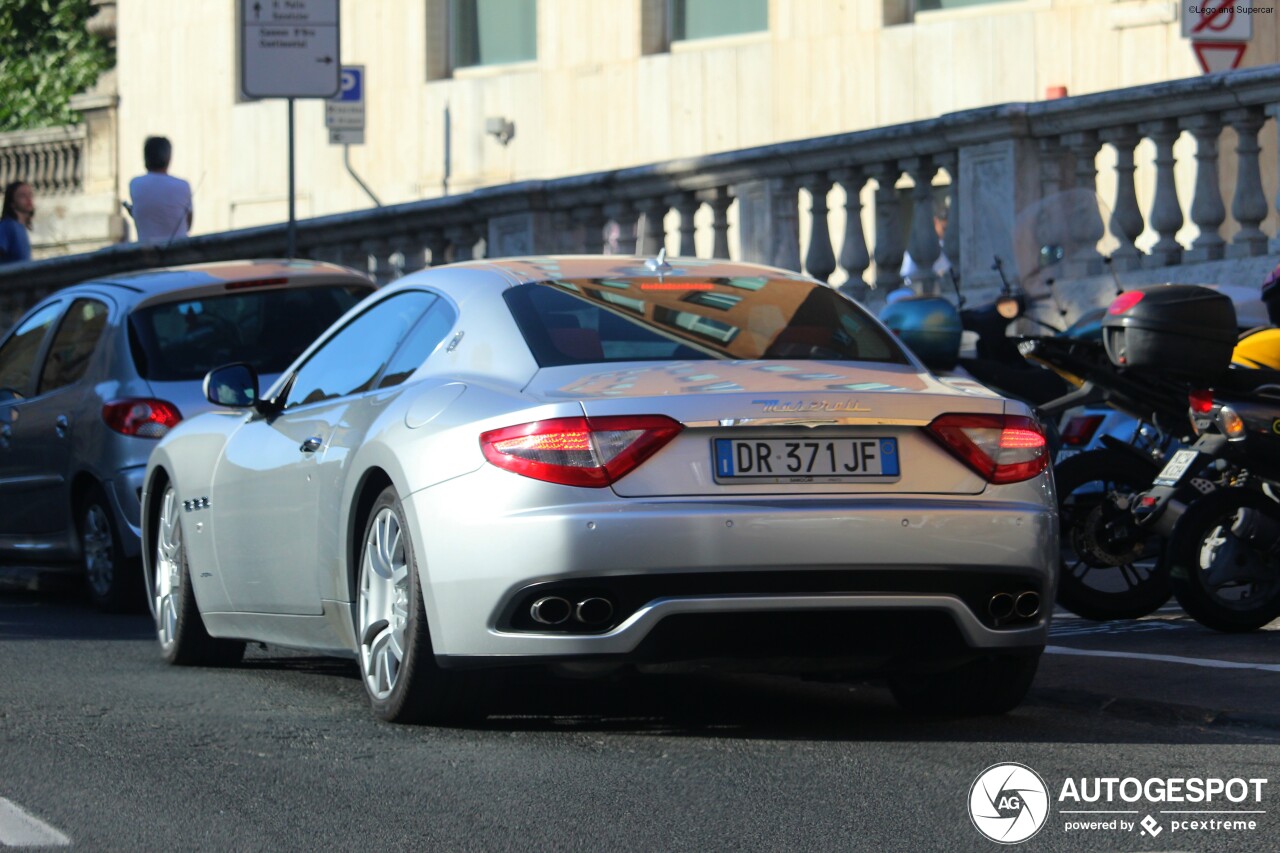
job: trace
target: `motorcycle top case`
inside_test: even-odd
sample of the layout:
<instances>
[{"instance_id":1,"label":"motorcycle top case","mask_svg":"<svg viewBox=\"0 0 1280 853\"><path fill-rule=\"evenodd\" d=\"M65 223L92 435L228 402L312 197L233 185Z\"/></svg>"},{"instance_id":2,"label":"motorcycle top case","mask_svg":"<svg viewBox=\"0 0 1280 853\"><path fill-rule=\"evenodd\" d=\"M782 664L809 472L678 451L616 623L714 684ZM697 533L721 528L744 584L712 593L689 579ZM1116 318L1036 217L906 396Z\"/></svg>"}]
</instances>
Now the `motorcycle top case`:
<instances>
[{"instance_id":1,"label":"motorcycle top case","mask_svg":"<svg viewBox=\"0 0 1280 853\"><path fill-rule=\"evenodd\" d=\"M1134 289L1118 296L1111 304L1102 322L1104 347L1111 362L1120 367L1155 371L1195 382L1209 382L1228 369L1238 334L1234 307L1229 297L1207 287L1192 285L1167 284Z\"/></svg>"}]
</instances>

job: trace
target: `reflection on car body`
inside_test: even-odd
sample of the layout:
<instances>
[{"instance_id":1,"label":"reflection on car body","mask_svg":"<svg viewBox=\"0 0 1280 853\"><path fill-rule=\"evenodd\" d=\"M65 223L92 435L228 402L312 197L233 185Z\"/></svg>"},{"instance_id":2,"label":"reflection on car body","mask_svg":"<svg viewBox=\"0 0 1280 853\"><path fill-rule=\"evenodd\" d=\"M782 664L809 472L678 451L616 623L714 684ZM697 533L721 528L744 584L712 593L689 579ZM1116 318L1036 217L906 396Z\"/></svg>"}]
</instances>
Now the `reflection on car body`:
<instances>
[{"instance_id":1,"label":"reflection on car body","mask_svg":"<svg viewBox=\"0 0 1280 853\"><path fill-rule=\"evenodd\" d=\"M526 663L579 674L629 667L663 671L714 666L885 677L903 705L961 712L1000 712L1022 700L1045 642L1056 561L1056 519L1043 435L1026 406L979 389L959 390L931 376L867 311L820 282L782 270L724 261L541 257L461 263L410 274L337 322L262 395L244 364L212 371L207 386L231 389L237 407L187 420L162 439L147 469L144 496L145 571L163 655L177 664L235 662L250 639L356 657L375 713L388 721L450 720L473 710L478 686L498 668Z\"/></svg>"}]
</instances>

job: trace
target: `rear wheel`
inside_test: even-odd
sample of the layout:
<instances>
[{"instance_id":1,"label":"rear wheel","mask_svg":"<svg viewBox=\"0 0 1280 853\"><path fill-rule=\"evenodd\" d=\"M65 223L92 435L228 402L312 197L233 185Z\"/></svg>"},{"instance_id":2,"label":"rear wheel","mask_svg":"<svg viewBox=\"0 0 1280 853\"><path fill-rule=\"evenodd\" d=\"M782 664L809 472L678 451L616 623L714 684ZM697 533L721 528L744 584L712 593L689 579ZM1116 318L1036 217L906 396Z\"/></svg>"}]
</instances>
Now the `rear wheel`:
<instances>
[{"instance_id":1,"label":"rear wheel","mask_svg":"<svg viewBox=\"0 0 1280 853\"><path fill-rule=\"evenodd\" d=\"M477 695L475 673L446 671L436 664L429 632L414 550L400 501L393 488L388 487L375 501L366 525L361 552L356 613L356 628L363 681L375 715L384 721L406 723L450 723L462 721L473 713Z\"/></svg>"},{"instance_id":2,"label":"rear wheel","mask_svg":"<svg viewBox=\"0 0 1280 853\"><path fill-rule=\"evenodd\" d=\"M1054 473L1059 502L1061 555L1057 603L1081 617L1101 621L1138 618L1150 614L1163 605L1172 595L1168 574L1160 559L1165 544L1163 538L1136 526L1129 512L1130 500L1149 488L1159 468L1128 453L1105 448L1074 455L1057 466Z\"/></svg>"},{"instance_id":3,"label":"rear wheel","mask_svg":"<svg viewBox=\"0 0 1280 853\"><path fill-rule=\"evenodd\" d=\"M154 574L151 578L151 606L163 655L169 663L177 665L233 665L242 659L245 648L245 642L214 638L208 634L197 606L191 584L180 517L181 507L172 485L165 487L160 506L155 547Z\"/></svg>"},{"instance_id":4,"label":"rear wheel","mask_svg":"<svg viewBox=\"0 0 1280 853\"><path fill-rule=\"evenodd\" d=\"M1171 537L1168 554L1174 592L1185 611L1204 626L1223 632L1255 631L1280 616L1280 505L1257 492L1241 488L1228 488L1211 494L1192 504L1179 520Z\"/></svg>"},{"instance_id":5,"label":"rear wheel","mask_svg":"<svg viewBox=\"0 0 1280 853\"><path fill-rule=\"evenodd\" d=\"M125 557L113 510L102 488L95 483L79 501L77 511L77 529L79 534L83 564L90 597L96 606L105 611L120 612L141 609L145 601L139 560Z\"/></svg>"},{"instance_id":6,"label":"rear wheel","mask_svg":"<svg viewBox=\"0 0 1280 853\"><path fill-rule=\"evenodd\" d=\"M915 713L938 715L996 715L1008 712L1021 703L1029 690L1038 666L1040 653L1019 655L999 655L979 659L946 672L893 677L889 683L894 698L903 709Z\"/></svg>"}]
</instances>

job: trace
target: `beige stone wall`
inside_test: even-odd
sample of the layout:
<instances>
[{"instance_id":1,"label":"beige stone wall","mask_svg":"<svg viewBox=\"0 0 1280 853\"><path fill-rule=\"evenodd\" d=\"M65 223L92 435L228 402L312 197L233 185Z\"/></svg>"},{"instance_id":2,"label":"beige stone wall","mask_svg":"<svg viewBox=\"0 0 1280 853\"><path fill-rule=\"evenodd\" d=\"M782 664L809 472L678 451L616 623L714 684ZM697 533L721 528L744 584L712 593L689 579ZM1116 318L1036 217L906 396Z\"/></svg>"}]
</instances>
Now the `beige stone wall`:
<instances>
[{"instance_id":1,"label":"beige stone wall","mask_svg":"<svg viewBox=\"0 0 1280 853\"><path fill-rule=\"evenodd\" d=\"M1161 0L1023 0L918 15L914 23L901 23L905 0L770 0L768 33L679 44L664 52L643 53L656 37L644 13L662 10L662 0L539 0L538 62L525 65L461 70L451 79L428 79L441 65L443 0L346 0L342 4L342 59L367 66L367 144L351 147L351 164L385 204L440 196L444 177L443 114L451 111L452 193L520 179L557 177L903 122L994 103L1039 100L1049 86L1060 85L1076 95L1200 74L1190 47L1179 35L1178 3ZM141 143L148 134L163 133L175 142L173 170L196 187L195 234L283 220L286 212L286 102L237 102L234 3L223 0L118 0L118 53L121 195L126 198L128 179L142 171ZM341 147L328 144L320 101L299 101L296 108L297 208L299 218L367 207L372 204L343 168ZM1280 52L1276 15L1259 15L1244 65L1272 62ZM483 130L489 116L505 116L516 124L516 136L506 148ZM1275 153L1266 150L1263 164L1274 174Z\"/></svg>"}]
</instances>

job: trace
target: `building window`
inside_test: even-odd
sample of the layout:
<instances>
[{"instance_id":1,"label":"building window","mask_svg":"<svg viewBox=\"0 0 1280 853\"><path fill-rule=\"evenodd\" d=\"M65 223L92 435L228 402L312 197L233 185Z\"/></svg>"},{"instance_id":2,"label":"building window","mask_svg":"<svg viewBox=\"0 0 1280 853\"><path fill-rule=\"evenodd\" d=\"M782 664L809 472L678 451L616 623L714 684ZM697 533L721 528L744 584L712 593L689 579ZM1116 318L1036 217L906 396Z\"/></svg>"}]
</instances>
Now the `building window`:
<instances>
[{"instance_id":1,"label":"building window","mask_svg":"<svg viewBox=\"0 0 1280 853\"><path fill-rule=\"evenodd\" d=\"M495 65L531 61L536 59L536 22L537 0L449 0L449 19L451 64L453 68Z\"/></svg>"},{"instance_id":2,"label":"building window","mask_svg":"<svg viewBox=\"0 0 1280 853\"><path fill-rule=\"evenodd\" d=\"M677 41L708 38L763 31L768 29L768 0L669 0L670 41Z\"/></svg>"}]
</instances>

